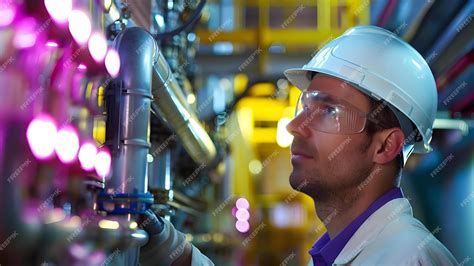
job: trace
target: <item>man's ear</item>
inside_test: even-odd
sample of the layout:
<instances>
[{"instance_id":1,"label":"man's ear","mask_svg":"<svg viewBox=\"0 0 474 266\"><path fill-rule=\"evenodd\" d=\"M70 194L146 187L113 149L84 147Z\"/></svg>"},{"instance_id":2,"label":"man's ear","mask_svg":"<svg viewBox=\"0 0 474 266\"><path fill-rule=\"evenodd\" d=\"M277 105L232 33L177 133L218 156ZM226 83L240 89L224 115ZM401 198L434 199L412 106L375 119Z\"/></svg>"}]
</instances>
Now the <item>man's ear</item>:
<instances>
[{"instance_id":1,"label":"man's ear","mask_svg":"<svg viewBox=\"0 0 474 266\"><path fill-rule=\"evenodd\" d=\"M405 137L403 131L399 128L389 128L391 129L386 129L376 133L374 139L376 142L376 149L373 156L373 161L379 164L385 164L391 161L396 158L403 148L404 142Z\"/></svg>"}]
</instances>

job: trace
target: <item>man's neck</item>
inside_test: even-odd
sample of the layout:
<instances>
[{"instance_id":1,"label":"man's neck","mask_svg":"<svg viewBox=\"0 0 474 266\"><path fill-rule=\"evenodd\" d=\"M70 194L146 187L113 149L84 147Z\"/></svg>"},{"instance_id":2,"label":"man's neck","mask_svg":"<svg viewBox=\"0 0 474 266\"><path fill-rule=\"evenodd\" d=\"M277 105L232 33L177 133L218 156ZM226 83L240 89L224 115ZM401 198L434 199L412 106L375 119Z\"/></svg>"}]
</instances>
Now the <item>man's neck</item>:
<instances>
[{"instance_id":1,"label":"man's neck","mask_svg":"<svg viewBox=\"0 0 474 266\"><path fill-rule=\"evenodd\" d=\"M349 191L345 193L340 193L340 195L345 195L344 198L335 197L325 200L321 200L315 199L316 214L325 226L331 240L344 230L349 224L366 210L377 199L394 187L392 186L382 189L378 189L378 191L369 191L374 189L369 188L363 189L367 191L360 191L357 187L353 191Z\"/></svg>"}]
</instances>

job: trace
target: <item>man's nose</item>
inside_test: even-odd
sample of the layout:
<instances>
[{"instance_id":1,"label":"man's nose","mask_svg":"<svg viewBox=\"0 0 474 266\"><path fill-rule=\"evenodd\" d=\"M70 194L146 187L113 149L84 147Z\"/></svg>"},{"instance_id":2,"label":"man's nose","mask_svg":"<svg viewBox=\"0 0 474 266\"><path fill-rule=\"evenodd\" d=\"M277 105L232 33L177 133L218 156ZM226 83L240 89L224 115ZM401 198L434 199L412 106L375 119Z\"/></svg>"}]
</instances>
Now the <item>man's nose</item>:
<instances>
[{"instance_id":1,"label":"man's nose","mask_svg":"<svg viewBox=\"0 0 474 266\"><path fill-rule=\"evenodd\" d=\"M291 135L301 137L307 137L310 135L310 131L308 127L307 122L302 114L298 114L300 115L295 116L288 124L286 127L287 130Z\"/></svg>"}]
</instances>

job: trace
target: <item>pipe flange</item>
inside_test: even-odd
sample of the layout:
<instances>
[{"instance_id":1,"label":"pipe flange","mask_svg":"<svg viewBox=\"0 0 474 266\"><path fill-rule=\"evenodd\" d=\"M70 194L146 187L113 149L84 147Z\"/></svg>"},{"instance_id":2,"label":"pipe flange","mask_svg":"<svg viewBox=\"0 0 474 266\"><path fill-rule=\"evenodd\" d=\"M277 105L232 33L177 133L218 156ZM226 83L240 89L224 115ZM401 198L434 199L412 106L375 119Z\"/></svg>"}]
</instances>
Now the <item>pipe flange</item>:
<instances>
[{"instance_id":1,"label":"pipe flange","mask_svg":"<svg viewBox=\"0 0 474 266\"><path fill-rule=\"evenodd\" d=\"M106 213L112 215L140 214L143 214L146 210L150 208L154 201L154 196L150 193L109 193L101 192L98 196L98 210Z\"/></svg>"}]
</instances>

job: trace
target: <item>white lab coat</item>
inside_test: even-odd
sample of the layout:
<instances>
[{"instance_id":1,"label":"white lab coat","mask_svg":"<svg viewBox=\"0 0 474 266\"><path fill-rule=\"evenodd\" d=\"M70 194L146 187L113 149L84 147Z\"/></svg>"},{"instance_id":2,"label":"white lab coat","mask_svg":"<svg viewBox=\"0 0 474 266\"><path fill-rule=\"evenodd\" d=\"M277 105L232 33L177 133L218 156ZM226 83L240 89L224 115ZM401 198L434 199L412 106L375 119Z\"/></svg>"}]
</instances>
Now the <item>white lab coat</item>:
<instances>
[{"instance_id":1,"label":"white lab coat","mask_svg":"<svg viewBox=\"0 0 474 266\"><path fill-rule=\"evenodd\" d=\"M369 217L354 234L334 261L333 265L362 265L366 266L375 265L458 265L452 254L432 235L439 232L442 228L434 229L433 234L429 232L423 224L413 217L412 208L406 197L392 200L384 205ZM312 266L313 262L311 259L307 266Z\"/></svg>"},{"instance_id":2,"label":"white lab coat","mask_svg":"<svg viewBox=\"0 0 474 266\"><path fill-rule=\"evenodd\" d=\"M214 263L206 256L201 253L200 250L193 245L192 246L192 255L191 266L214 266Z\"/></svg>"}]
</instances>

